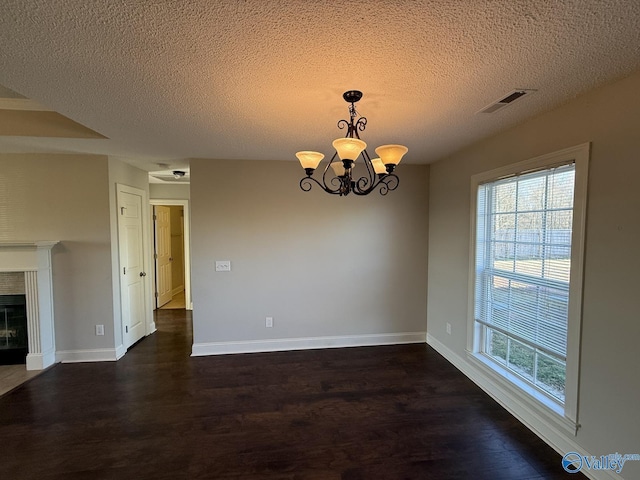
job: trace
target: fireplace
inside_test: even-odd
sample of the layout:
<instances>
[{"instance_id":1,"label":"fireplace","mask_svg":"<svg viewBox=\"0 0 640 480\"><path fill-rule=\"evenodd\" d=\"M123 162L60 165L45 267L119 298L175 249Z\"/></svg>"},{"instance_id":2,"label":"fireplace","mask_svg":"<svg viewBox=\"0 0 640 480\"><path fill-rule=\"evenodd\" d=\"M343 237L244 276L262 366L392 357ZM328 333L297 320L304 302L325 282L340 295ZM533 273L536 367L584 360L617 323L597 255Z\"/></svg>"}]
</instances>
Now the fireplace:
<instances>
[{"instance_id":1,"label":"fireplace","mask_svg":"<svg viewBox=\"0 0 640 480\"><path fill-rule=\"evenodd\" d=\"M23 294L15 295L0 295L0 365L25 364L28 351L27 322L26 305L26 296Z\"/></svg>"},{"instance_id":2,"label":"fireplace","mask_svg":"<svg viewBox=\"0 0 640 480\"><path fill-rule=\"evenodd\" d=\"M0 303L0 350L10 358L21 363L26 363L26 370L42 370L55 363L55 333L53 304L52 249L58 241L10 242L0 241Z\"/></svg>"}]
</instances>

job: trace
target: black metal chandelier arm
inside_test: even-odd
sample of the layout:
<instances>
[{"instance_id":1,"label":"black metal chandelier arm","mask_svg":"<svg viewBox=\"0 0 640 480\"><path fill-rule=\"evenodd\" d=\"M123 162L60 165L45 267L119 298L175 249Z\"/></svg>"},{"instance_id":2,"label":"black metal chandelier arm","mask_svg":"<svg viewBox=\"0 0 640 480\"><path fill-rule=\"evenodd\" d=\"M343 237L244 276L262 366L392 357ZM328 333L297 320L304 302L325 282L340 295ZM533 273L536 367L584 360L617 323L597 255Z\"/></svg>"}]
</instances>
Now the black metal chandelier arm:
<instances>
[{"instance_id":1,"label":"black metal chandelier arm","mask_svg":"<svg viewBox=\"0 0 640 480\"><path fill-rule=\"evenodd\" d=\"M306 192L310 191L313 186L313 183L317 184L320 188L326 192L331 194L335 194L339 195L341 193L340 188L333 190L327 187L311 176L308 176L301 179L299 184L301 189Z\"/></svg>"},{"instance_id":2,"label":"black metal chandelier arm","mask_svg":"<svg viewBox=\"0 0 640 480\"><path fill-rule=\"evenodd\" d=\"M361 154L364 160L365 165L367 169L368 175L371 180L372 185L374 183L375 175L375 171L373 167L373 164L369 155L366 149L364 150L363 150Z\"/></svg>"},{"instance_id":3,"label":"black metal chandelier arm","mask_svg":"<svg viewBox=\"0 0 640 480\"><path fill-rule=\"evenodd\" d=\"M367 121L368 120L364 117L360 117L355 124L355 126L354 130L357 131L364 131L366 127Z\"/></svg>"},{"instance_id":4,"label":"black metal chandelier arm","mask_svg":"<svg viewBox=\"0 0 640 480\"><path fill-rule=\"evenodd\" d=\"M394 190L398 187L399 183L399 177L392 173L391 174L387 174L381 177L377 185L379 185L380 189L379 193L384 196L390 191Z\"/></svg>"},{"instance_id":5,"label":"black metal chandelier arm","mask_svg":"<svg viewBox=\"0 0 640 480\"><path fill-rule=\"evenodd\" d=\"M349 136L349 132L351 132L351 122L345 119L342 119L337 122L337 127L342 130L343 129L347 128L347 136Z\"/></svg>"},{"instance_id":6,"label":"black metal chandelier arm","mask_svg":"<svg viewBox=\"0 0 640 480\"><path fill-rule=\"evenodd\" d=\"M326 179L326 174L329 170L331 165L334 161L338 155L337 152L335 152L325 167L323 171L323 180L326 184L325 177Z\"/></svg>"},{"instance_id":7,"label":"black metal chandelier arm","mask_svg":"<svg viewBox=\"0 0 640 480\"><path fill-rule=\"evenodd\" d=\"M331 178L329 183L333 186L337 186L337 191L343 189L344 182L343 177L342 177L334 176L336 177ZM332 189L328 187L328 186L325 180L324 184L326 189L332 190Z\"/></svg>"},{"instance_id":8,"label":"black metal chandelier arm","mask_svg":"<svg viewBox=\"0 0 640 480\"><path fill-rule=\"evenodd\" d=\"M353 189L353 193L360 196L367 195L372 191L379 187L379 193L384 196L390 191L394 190L398 187L399 183L399 178L394 174L386 174L379 177L378 180L369 187L365 189L358 188L359 186L360 180L367 180L364 176L355 184L356 188Z\"/></svg>"},{"instance_id":9,"label":"black metal chandelier arm","mask_svg":"<svg viewBox=\"0 0 640 480\"><path fill-rule=\"evenodd\" d=\"M371 191L375 186L374 182L370 179L366 177L361 177L356 181L352 182L352 191L357 195L365 195Z\"/></svg>"},{"instance_id":10,"label":"black metal chandelier arm","mask_svg":"<svg viewBox=\"0 0 640 480\"><path fill-rule=\"evenodd\" d=\"M360 139L358 131L363 131L366 129L367 121L366 117L360 117L355 123L352 118L351 120L342 119L337 122L337 127L342 130L346 128L347 130L345 137L356 138Z\"/></svg>"},{"instance_id":11,"label":"black metal chandelier arm","mask_svg":"<svg viewBox=\"0 0 640 480\"><path fill-rule=\"evenodd\" d=\"M306 192L310 191L313 185L312 182L314 182L317 184L321 187L323 186L316 180L312 177L308 176L301 179L299 184L301 189Z\"/></svg>"}]
</instances>

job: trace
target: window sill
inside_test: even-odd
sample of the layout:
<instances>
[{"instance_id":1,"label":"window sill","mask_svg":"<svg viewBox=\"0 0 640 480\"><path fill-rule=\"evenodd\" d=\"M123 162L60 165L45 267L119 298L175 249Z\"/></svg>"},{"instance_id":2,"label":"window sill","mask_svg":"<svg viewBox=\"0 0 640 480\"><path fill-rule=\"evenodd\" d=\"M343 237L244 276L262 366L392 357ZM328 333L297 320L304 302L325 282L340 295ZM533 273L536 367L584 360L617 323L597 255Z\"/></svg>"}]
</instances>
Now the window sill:
<instances>
[{"instance_id":1,"label":"window sill","mask_svg":"<svg viewBox=\"0 0 640 480\"><path fill-rule=\"evenodd\" d=\"M479 353L467 352L467 357L472 366L476 368L483 377L484 381L480 379L480 384L489 387L489 393L502 405L522 421L526 423L532 423L527 417L534 417L540 420L549 427L554 427L573 436L577 434L578 424L565 416L564 407L541 393L521 379L515 374L501 368Z\"/></svg>"}]
</instances>

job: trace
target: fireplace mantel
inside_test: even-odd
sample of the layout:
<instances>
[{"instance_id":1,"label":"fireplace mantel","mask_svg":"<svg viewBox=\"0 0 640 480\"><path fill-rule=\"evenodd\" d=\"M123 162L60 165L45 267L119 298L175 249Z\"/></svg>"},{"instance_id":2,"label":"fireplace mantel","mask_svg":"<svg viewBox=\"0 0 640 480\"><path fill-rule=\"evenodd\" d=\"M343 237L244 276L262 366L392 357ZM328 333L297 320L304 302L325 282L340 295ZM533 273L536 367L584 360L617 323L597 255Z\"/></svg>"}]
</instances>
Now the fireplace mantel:
<instances>
[{"instance_id":1,"label":"fireplace mantel","mask_svg":"<svg viewBox=\"0 0 640 480\"><path fill-rule=\"evenodd\" d=\"M0 272L24 272L27 308L28 351L26 363L27 370L41 370L50 366L55 362L55 339L51 250L59 241L0 241Z\"/></svg>"}]
</instances>

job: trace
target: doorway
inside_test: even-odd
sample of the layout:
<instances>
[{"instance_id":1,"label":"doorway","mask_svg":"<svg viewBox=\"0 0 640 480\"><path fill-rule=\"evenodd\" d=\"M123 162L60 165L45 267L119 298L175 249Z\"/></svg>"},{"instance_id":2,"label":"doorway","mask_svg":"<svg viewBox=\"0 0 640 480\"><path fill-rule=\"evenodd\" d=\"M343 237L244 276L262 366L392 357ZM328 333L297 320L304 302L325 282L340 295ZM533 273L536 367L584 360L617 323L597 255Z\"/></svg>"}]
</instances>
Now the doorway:
<instances>
[{"instance_id":1,"label":"doorway","mask_svg":"<svg viewBox=\"0 0 640 480\"><path fill-rule=\"evenodd\" d=\"M152 207L154 267L153 284L154 284L153 295L154 309L192 309L190 279L189 205L187 200L152 199L150 203Z\"/></svg>"}]
</instances>

